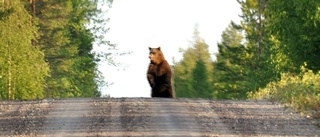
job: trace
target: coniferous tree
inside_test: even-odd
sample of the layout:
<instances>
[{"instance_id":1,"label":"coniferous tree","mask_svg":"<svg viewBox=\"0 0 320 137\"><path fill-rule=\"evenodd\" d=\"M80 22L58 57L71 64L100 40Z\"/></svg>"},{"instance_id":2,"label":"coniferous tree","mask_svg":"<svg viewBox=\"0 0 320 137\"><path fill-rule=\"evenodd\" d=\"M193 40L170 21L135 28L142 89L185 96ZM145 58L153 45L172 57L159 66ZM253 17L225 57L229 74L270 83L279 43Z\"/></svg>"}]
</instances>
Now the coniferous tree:
<instances>
[{"instance_id":1,"label":"coniferous tree","mask_svg":"<svg viewBox=\"0 0 320 137\"><path fill-rule=\"evenodd\" d=\"M211 98L212 74L213 67L208 47L209 47L205 42L199 35L198 27L196 25L194 33L194 41L192 44L193 46L183 51L183 59L180 61L175 63L174 68L175 76L174 76L176 96L179 97L189 97L194 98L198 97L207 98Z\"/></svg>"},{"instance_id":2,"label":"coniferous tree","mask_svg":"<svg viewBox=\"0 0 320 137\"><path fill-rule=\"evenodd\" d=\"M74 61L73 59L77 56L78 48L76 44L71 43L71 33L69 30L68 25L72 18L71 14L73 9L71 0L58 1L54 0L44 1L46 0L38 0L37 14L36 14L39 19L40 32L41 36L38 44L44 49L47 61L49 62L51 70L51 77L47 79L48 87L46 97L64 97L62 98L70 97L75 97L81 94L77 87L75 85L73 79L76 74L75 70L73 69Z\"/></svg>"},{"instance_id":3,"label":"coniferous tree","mask_svg":"<svg viewBox=\"0 0 320 137\"><path fill-rule=\"evenodd\" d=\"M231 23L222 34L222 39L220 43L218 43L218 50L217 59L214 63L214 94L216 98L222 98L235 99L246 98L246 93L251 89L248 89L248 83L246 80L248 76L247 75L248 71L245 66L246 61L249 57L246 56L246 47L242 45L243 37L242 32L237 29Z\"/></svg>"},{"instance_id":4,"label":"coniferous tree","mask_svg":"<svg viewBox=\"0 0 320 137\"><path fill-rule=\"evenodd\" d=\"M237 29L243 30L245 38L244 46L246 47L246 53L245 53L248 58L244 63L244 65L246 72L246 77L247 75L246 81L248 82L247 87L250 91L256 91L260 88L265 87L267 83L276 80L280 73L275 70L275 65L272 60L273 44L271 43L269 35L267 35L266 24L267 19L265 14L268 3L268 0L254 0L248 1L238 0L241 6L242 13L243 14L239 16L243 19L242 20L240 25L235 25Z\"/></svg>"},{"instance_id":5,"label":"coniferous tree","mask_svg":"<svg viewBox=\"0 0 320 137\"><path fill-rule=\"evenodd\" d=\"M196 65L193 71L192 72L192 85L194 88L196 97L205 98L211 98L212 87L212 83L209 80L210 75L208 72L205 62L200 59L201 60L196 61Z\"/></svg>"},{"instance_id":6,"label":"coniferous tree","mask_svg":"<svg viewBox=\"0 0 320 137\"><path fill-rule=\"evenodd\" d=\"M39 20L41 38L37 44L41 46L44 50L46 55L46 60L49 62L51 70L51 77L47 79L48 86L46 94L47 97L60 97L64 98L69 97L87 97L100 96L101 94L98 89L98 86L101 82L101 73L98 72L97 67L97 60L94 53L91 52L94 42L99 41L100 44L111 45L100 38L101 31L105 31L104 26L104 20L97 17L101 12L98 8L98 3L102 1L95 0L91 1L85 0L37 0L36 16ZM94 27L90 28L88 24L91 22L95 22L101 25L94 24ZM109 46L114 48L114 45Z\"/></svg>"}]
</instances>

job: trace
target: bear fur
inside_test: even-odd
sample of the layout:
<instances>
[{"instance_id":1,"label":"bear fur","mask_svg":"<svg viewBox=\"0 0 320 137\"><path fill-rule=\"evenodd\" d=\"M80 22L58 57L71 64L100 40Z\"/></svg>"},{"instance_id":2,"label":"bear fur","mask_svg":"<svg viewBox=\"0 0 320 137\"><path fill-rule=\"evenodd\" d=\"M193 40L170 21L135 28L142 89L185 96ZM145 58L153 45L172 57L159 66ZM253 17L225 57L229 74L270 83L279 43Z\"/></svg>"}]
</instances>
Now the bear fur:
<instances>
[{"instance_id":1,"label":"bear fur","mask_svg":"<svg viewBox=\"0 0 320 137\"><path fill-rule=\"evenodd\" d=\"M149 52L149 54L150 62L147 74L147 78L150 85L152 89L151 93L151 97L158 97L171 98L175 98L175 96L174 92L172 88L172 79L171 81L172 76L172 72L169 64L165 59L160 47L156 48L151 48L149 47L150 54Z\"/></svg>"}]
</instances>

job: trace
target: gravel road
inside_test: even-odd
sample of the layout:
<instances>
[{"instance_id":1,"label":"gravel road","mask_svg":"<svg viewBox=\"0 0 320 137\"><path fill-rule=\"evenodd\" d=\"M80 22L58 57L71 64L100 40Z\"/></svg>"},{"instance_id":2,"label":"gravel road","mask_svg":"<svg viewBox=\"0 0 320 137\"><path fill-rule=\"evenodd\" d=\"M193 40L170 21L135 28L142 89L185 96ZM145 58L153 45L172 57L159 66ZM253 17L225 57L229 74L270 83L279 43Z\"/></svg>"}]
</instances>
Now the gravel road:
<instances>
[{"instance_id":1,"label":"gravel road","mask_svg":"<svg viewBox=\"0 0 320 137\"><path fill-rule=\"evenodd\" d=\"M225 100L221 101L202 99L177 99L155 98L78 98L74 99L49 99L29 101L0 101L0 136L9 136L16 137L24 136L28 137L39 136L50 136L54 137L65 136L108 136L112 137L133 136L142 137L140 136L169 137L182 137L203 136L207 137L234 136L291 136L316 137L320 136L320 120L314 119L306 118L286 107L277 103L266 101L239 101Z\"/></svg>"}]
</instances>

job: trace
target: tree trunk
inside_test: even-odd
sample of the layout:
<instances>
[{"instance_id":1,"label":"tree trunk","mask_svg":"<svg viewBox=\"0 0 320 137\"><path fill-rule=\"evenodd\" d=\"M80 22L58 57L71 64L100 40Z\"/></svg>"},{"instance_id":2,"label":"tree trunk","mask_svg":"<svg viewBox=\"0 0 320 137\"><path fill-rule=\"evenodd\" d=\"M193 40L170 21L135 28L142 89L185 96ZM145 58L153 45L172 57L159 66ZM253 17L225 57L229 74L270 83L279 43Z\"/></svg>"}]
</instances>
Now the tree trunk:
<instances>
[{"instance_id":1,"label":"tree trunk","mask_svg":"<svg viewBox=\"0 0 320 137\"><path fill-rule=\"evenodd\" d=\"M31 19L31 25L33 22L33 20L36 16L36 0L29 0L31 7L32 16L33 16ZM35 40L33 39L32 38L31 43L34 47L35 45Z\"/></svg>"},{"instance_id":2,"label":"tree trunk","mask_svg":"<svg viewBox=\"0 0 320 137\"><path fill-rule=\"evenodd\" d=\"M33 11L32 9L33 13L33 17L36 17L36 0L32 0L32 7Z\"/></svg>"},{"instance_id":3,"label":"tree trunk","mask_svg":"<svg viewBox=\"0 0 320 137\"><path fill-rule=\"evenodd\" d=\"M8 99L11 99L12 95L11 97L12 92L11 94L12 91L11 90L11 81L12 83L11 76L11 52L10 54L11 51L9 43L8 44Z\"/></svg>"},{"instance_id":4,"label":"tree trunk","mask_svg":"<svg viewBox=\"0 0 320 137\"><path fill-rule=\"evenodd\" d=\"M262 46L262 17L261 19L262 13L261 4L261 0L259 0L258 3L258 15L259 13L258 18L258 34L259 32L258 41L258 46L259 54L258 52L259 56L261 56L261 52L262 48L261 50Z\"/></svg>"}]
</instances>

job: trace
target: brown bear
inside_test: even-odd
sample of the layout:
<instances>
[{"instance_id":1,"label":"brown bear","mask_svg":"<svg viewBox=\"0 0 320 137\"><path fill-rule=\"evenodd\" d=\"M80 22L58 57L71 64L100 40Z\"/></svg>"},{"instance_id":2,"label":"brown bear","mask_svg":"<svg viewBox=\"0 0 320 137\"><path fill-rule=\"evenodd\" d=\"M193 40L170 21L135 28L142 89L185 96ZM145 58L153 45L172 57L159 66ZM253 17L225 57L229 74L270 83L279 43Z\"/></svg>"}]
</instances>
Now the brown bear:
<instances>
[{"instance_id":1,"label":"brown bear","mask_svg":"<svg viewBox=\"0 0 320 137\"><path fill-rule=\"evenodd\" d=\"M147 74L147 78L152 89L151 93L151 97L158 97L171 98L175 98L174 92L172 88L171 78L172 76L172 72L169 64L165 59L160 47L156 48L151 48L149 47L150 52L149 57L150 58L150 62Z\"/></svg>"}]
</instances>

